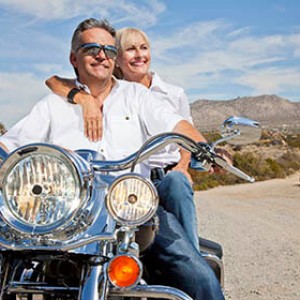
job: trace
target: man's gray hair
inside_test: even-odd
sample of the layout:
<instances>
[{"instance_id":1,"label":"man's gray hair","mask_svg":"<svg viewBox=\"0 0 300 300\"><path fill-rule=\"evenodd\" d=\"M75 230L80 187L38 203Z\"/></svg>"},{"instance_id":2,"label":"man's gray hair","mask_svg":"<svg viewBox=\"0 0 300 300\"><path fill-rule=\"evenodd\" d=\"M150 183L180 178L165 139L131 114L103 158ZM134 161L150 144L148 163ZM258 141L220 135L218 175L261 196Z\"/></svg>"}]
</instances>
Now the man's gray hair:
<instances>
[{"instance_id":1,"label":"man's gray hair","mask_svg":"<svg viewBox=\"0 0 300 300\"><path fill-rule=\"evenodd\" d=\"M71 43L71 52L76 52L78 48L80 45L80 34L86 30L94 28L100 28L105 30L111 34L115 39L116 35L116 30L111 26L107 20L98 20L93 18L89 18L81 22L74 31Z\"/></svg>"}]
</instances>

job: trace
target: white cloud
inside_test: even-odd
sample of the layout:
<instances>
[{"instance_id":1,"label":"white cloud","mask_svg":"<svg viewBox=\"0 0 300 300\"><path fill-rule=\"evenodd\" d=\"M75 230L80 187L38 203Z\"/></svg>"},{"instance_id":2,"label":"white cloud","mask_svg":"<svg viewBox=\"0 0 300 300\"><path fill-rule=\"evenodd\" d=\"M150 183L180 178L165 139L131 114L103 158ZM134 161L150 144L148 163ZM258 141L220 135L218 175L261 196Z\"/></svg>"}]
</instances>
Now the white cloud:
<instances>
[{"instance_id":1,"label":"white cloud","mask_svg":"<svg viewBox=\"0 0 300 300\"><path fill-rule=\"evenodd\" d=\"M294 53L293 53L296 57L300 58L300 34L293 34L287 37L287 43L291 43L289 44L293 45L294 49ZM297 31L300 31L300 27L299 30Z\"/></svg>"},{"instance_id":2,"label":"white cloud","mask_svg":"<svg viewBox=\"0 0 300 300\"><path fill-rule=\"evenodd\" d=\"M300 70L295 68L279 68L274 67L272 68L268 68L261 70L256 70L258 71L251 70L242 76L237 79L237 83L249 86L253 89L255 94L281 94L284 90L295 87L299 87Z\"/></svg>"},{"instance_id":3,"label":"white cloud","mask_svg":"<svg viewBox=\"0 0 300 300\"><path fill-rule=\"evenodd\" d=\"M43 63L39 63L41 64L34 64L32 67L36 70L43 73L48 74L58 73L61 74L66 73L65 69L64 71L64 66L57 64ZM72 71L71 75L69 71L69 76L73 76L74 74ZM65 63L68 64L68 62Z\"/></svg>"},{"instance_id":4,"label":"white cloud","mask_svg":"<svg viewBox=\"0 0 300 300\"><path fill-rule=\"evenodd\" d=\"M114 24L121 21L129 21L140 26L150 26L156 23L157 19L157 16L165 10L165 6L160 0L144 1L114 0L91 0L87 1L77 0L44 0L40 1L34 0L0 0L0 4L4 5L8 10L14 11L20 14L34 17L33 21L44 20L48 21L55 20L63 20L81 16L89 16L94 15L107 18Z\"/></svg>"},{"instance_id":5,"label":"white cloud","mask_svg":"<svg viewBox=\"0 0 300 300\"><path fill-rule=\"evenodd\" d=\"M290 90L299 91L300 65L300 28L294 28L292 33L267 35L255 35L251 27L237 27L221 19L208 21L185 23L185 26L178 26L163 28L162 24L155 26L166 7L161 0L148 1L144 0L92 0L88 1L76 0L0 0L1 10L6 12L1 19L2 37L0 44L1 69L0 78L0 120L8 127L27 113L35 102L48 92L43 83L46 77L55 74L68 77L73 76L73 71L68 61L69 45L74 23L78 17L106 17L113 25L142 27L146 32L150 29L154 69L168 81L182 86L194 97L213 99L229 99L239 95L242 88L252 94L269 93L286 93ZM53 25L58 32L52 32L49 27Z\"/></svg>"},{"instance_id":6,"label":"white cloud","mask_svg":"<svg viewBox=\"0 0 300 300\"><path fill-rule=\"evenodd\" d=\"M0 73L0 119L3 124L8 128L28 113L34 104L45 95L49 92L44 84L44 80L40 78L36 78L33 74L29 73Z\"/></svg>"},{"instance_id":7,"label":"white cloud","mask_svg":"<svg viewBox=\"0 0 300 300\"><path fill-rule=\"evenodd\" d=\"M154 54L158 56L158 58L167 62L173 60L173 51L175 54L178 58L186 53L192 53L191 58L200 51L210 50L220 46L221 41L217 33L223 31L230 26L221 20L215 20L213 21L192 23L185 27L180 30L176 29L167 36L154 35L151 42Z\"/></svg>"},{"instance_id":8,"label":"white cloud","mask_svg":"<svg viewBox=\"0 0 300 300\"><path fill-rule=\"evenodd\" d=\"M256 36L251 32L250 28L239 30L220 20L212 22L200 22L192 24L166 39L160 39L154 43L153 52L155 56L153 60L158 71L167 79L188 89L211 89L223 85L232 86L241 85L254 93L271 93L288 92L288 88L300 89L299 79L300 75L299 61L300 47L300 35L296 33ZM220 94L217 90L213 94Z\"/></svg>"}]
</instances>

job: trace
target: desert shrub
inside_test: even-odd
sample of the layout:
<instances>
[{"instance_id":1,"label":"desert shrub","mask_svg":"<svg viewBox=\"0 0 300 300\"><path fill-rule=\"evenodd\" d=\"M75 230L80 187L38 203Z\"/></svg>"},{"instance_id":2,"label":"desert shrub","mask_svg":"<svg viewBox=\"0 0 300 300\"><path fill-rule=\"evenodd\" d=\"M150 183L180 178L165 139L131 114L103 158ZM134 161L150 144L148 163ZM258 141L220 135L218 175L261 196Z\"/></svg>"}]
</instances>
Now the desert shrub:
<instances>
[{"instance_id":1,"label":"desert shrub","mask_svg":"<svg viewBox=\"0 0 300 300\"><path fill-rule=\"evenodd\" d=\"M300 170L300 156L299 152L296 152L290 151L285 153L280 157L279 157L277 161L280 166L285 170L286 170L287 174L290 174L294 172L295 171Z\"/></svg>"},{"instance_id":2,"label":"desert shrub","mask_svg":"<svg viewBox=\"0 0 300 300\"><path fill-rule=\"evenodd\" d=\"M288 134L286 137L286 141L288 146L291 147L296 148L300 148L300 134L292 134L294 135Z\"/></svg>"},{"instance_id":3,"label":"desert shrub","mask_svg":"<svg viewBox=\"0 0 300 300\"><path fill-rule=\"evenodd\" d=\"M283 178L297 170L300 170L300 153L290 152L286 153L276 160L272 158L263 158L251 152L242 153L238 152L233 155L233 164L247 174L254 177L258 181L266 180L274 178ZM194 190L204 190L221 185L227 185L245 182L244 180L239 178L234 175L224 171L222 174L216 173L211 174L206 172L198 173L194 170L190 170L194 183Z\"/></svg>"},{"instance_id":4,"label":"desert shrub","mask_svg":"<svg viewBox=\"0 0 300 300\"><path fill-rule=\"evenodd\" d=\"M220 133L216 132L204 132L203 135L207 140L207 141L212 142L220 138L221 138L221 137Z\"/></svg>"},{"instance_id":5,"label":"desert shrub","mask_svg":"<svg viewBox=\"0 0 300 300\"><path fill-rule=\"evenodd\" d=\"M263 180L273 178L282 178L286 177L287 174L283 167L276 161L274 159L268 158L265 160L266 166L266 173L260 175L260 180Z\"/></svg>"},{"instance_id":6,"label":"desert shrub","mask_svg":"<svg viewBox=\"0 0 300 300\"><path fill-rule=\"evenodd\" d=\"M275 160L271 158L264 159L250 152L242 154L238 153L234 155L234 165L238 168L244 171L245 173L250 174L256 178L256 180L265 180L273 178L284 178L286 175L284 168Z\"/></svg>"},{"instance_id":7,"label":"desert shrub","mask_svg":"<svg viewBox=\"0 0 300 300\"><path fill-rule=\"evenodd\" d=\"M194 170L190 170L190 173L194 182L194 190L205 190L216 187L220 185L227 185L234 184L240 182L242 182L242 180L232 174L228 173L229 172L215 173L201 172L197 172Z\"/></svg>"},{"instance_id":8,"label":"desert shrub","mask_svg":"<svg viewBox=\"0 0 300 300\"><path fill-rule=\"evenodd\" d=\"M250 152L247 152L243 154L239 153L234 154L233 159L233 164L238 168L242 170L247 173L252 172L255 170L255 175L257 175L257 171L260 164L259 160L254 154Z\"/></svg>"}]
</instances>

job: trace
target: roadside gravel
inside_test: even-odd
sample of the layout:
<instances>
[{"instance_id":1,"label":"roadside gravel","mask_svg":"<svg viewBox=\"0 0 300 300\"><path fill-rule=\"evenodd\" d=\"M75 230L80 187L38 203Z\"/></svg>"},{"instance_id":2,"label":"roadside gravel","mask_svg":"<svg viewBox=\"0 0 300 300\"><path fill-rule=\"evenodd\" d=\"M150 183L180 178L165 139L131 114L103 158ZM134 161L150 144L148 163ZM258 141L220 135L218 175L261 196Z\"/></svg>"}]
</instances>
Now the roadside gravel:
<instances>
[{"instance_id":1,"label":"roadside gravel","mask_svg":"<svg viewBox=\"0 0 300 300\"><path fill-rule=\"evenodd\" d=\"M199 225L199 233L204 237L222 243L224 253L225 275L225 289L226 299L245 300L272 300L300 300L300 196L299 173L285 179L276 179L262 182L250 183L215 188L207 191L196 192L195 196Z\"/></svg>"}]
</instances>

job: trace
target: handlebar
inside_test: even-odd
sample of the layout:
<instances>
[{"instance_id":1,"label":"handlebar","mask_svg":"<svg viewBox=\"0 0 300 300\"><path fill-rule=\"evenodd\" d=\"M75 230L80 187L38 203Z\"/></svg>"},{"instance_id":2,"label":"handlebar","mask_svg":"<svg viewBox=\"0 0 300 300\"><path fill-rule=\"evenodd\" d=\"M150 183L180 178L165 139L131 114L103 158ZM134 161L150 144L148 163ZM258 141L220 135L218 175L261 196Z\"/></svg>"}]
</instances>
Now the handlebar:
<instances>
[{"instance_id":1,"label":"handlebar","mask_svg":"<svg viewBox=\"0 0 300 300\"><path fill-rule=\"evenodd\" d=\"M214 164L243 179L250 182L254 182L255 179L229 163L222 157L217 154L213 149L210 144L201 142L202 143L197 143L185 135L171 132L173 133L165 133L153 137L144 144L140 149L140 150L121 160L115 161L92 160L91 162L95 171L110 172L124 170L130 168L135 164L143 161L148 158L157 151L169 145L174 143L192 153L192 160L190 166L191 168L201 170L208 171L213 164Z\"/></svg>"}]
</instances>

